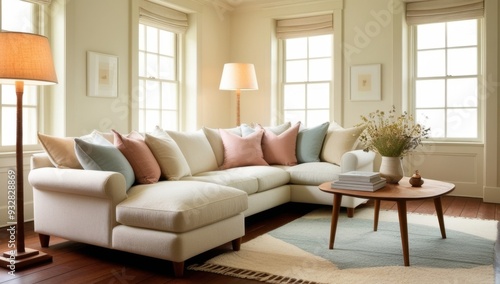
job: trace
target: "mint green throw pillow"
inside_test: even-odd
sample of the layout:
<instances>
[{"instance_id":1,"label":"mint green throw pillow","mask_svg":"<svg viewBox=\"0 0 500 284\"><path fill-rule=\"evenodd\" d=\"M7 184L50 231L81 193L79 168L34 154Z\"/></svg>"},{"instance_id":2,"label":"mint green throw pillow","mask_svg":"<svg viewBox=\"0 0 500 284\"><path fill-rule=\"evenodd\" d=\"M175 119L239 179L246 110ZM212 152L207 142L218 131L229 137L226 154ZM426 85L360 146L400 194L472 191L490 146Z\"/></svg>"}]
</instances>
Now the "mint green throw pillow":
<instances>
[{"instance_id":1,"label":"mint green throw pillow","mask_svg":"<svg viewBox=\"0 0 500 284\"><path fill-rule=\"evenodd\" d=\"M126 183L127 190L134 184L135 180L134 172L130 164L123 154L110 142L100 135L93 135L91 139L85 139L75 138L75 152L78 160L85 170L90 170L111 171L118 172L124 175Z\"/></svg>"},{"instance_id":2,"label":"mint green throw pillow","mask_svg":"<svg viewBox=\"0 0 500 284\"><path fill-rule=\"evenodd\" d=\"M296 147L296 155L298 163L315 162L319 162L321 158L319 158L322 148L325 137L329 126L329 121L322 124L311 128L302 130L298 133Z\"/></svg>"}]
</instances>

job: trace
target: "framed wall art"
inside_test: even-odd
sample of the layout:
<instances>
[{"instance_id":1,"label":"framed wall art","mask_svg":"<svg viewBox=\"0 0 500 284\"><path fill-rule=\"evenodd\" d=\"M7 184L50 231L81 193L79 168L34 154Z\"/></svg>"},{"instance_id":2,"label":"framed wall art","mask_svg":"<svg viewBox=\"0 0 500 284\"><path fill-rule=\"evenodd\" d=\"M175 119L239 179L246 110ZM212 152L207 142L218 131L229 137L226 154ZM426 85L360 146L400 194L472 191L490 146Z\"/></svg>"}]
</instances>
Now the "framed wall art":
<instances>
[{"instance_id":1,"label":"framed wall art","mask_svg":"<svg viewBox=\"0 0 500 284\"><path fill-rule=\"evenodd\" d=\"M95 52L87 51L87 96L92 97L118 97L118 57L116 56L99 53Z\"/></svg>"},{"instance_id":2,"label":"framed wall art","mask_svg":"<svg viewBox=\"0 0 500 284\"><path fill-rule=\"evenodd\" d=\"M371 64L369 65L361 65L351 66L350 71L350 95L351 101L377 101L381 100L381 64Z\"/></svg>"}]
</instances>

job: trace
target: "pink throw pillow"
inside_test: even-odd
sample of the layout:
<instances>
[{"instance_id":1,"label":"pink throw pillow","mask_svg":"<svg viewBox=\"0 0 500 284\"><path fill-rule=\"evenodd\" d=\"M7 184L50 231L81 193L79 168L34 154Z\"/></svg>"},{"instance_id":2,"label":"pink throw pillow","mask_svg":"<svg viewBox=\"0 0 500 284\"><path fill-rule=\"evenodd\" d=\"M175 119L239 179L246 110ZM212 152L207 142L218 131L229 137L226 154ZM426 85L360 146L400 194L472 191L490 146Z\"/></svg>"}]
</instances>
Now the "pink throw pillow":
<instances>
[{"instance_id":1,"label":"pink throw pillow","mask_svg":"<svg viewBox=\"0 0 500 284\"><path fill-rule=\"evenodd\" d=\"M265 130L258 130L251 134L244 137L241 137L235 134L229 132L223 129L219 129L224 147L224 161L220 168L225 169L242 166L263 165L268 165L264 159L264 158L261 146L261 140Z\"/></svg>"},{"instance_id":2,"label":"pink throw pillow","mask_svg":"<svg viewBox=\"0 0 500 284\"><path fill-rule=\"evenodd\" d=\"M129 162L135 174L136 182L143 184L149 184L158 182L161 174L161 170L159 165L151 151L145 142L143 136L134 131L126 136L122 135L116 131L112 130L114 134L114 144L119 149Z\"/></svg>"},{"instance_id":3,"label":"pink throw pillow","mask_svg":"<svg viewBox=\"0 0 500 284\"><path fill-rule=\"evenodd\" d=\"M281 134L277 135L271 131L265 131L264 135L262 139L262 147L264 158L268 164L273 165L284 165L291 166L297 164L296 151L296 141L300 126L300 123L296 123L294 126L288 129Z\"/></svg>"}]
</instances>

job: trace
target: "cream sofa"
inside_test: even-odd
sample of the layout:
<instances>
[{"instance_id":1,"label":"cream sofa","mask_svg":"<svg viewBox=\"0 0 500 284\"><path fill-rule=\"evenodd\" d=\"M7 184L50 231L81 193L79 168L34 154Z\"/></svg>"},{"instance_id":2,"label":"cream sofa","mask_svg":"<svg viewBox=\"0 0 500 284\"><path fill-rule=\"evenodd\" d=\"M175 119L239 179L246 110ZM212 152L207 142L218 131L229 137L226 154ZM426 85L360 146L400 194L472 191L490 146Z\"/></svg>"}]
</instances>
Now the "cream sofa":
<instances>
[{"instance_id":1,"label":"cream sofa","mask_svg":"<svg viewBox=\"0 0 500 284\"><path fill-rule=\"evenodd\" d=\"M108 162L113 159L98 151L117 151L113 147L120 148L118 140L127 137L118 133L106 137L117 146L88 146L107 135L93 133L90 137L72 138L61 138L39 135L46 152L32 156L29 181L33 188L35 231L39 234L42 247L48 247L51 235L71 240L172 261L175 275L182 276L184 269L184 261L196 255L231 241L234 249L238 250L242 237L245 233L244 218L288 202L300 202L332 205L332 195L320 191L317 187L320 183L336 179L339 173L354 170L373 171L374 153L352 149L362 129L356 128L344 129L334 124L321 126L325 133L319 144L318 161L304 162L293 165L250 165L225 167L226 157L243 151L239 150L230 154L220 131L238 133L230 138L242 135L240 128L221 130L207 128L194 132L174 132L157 129L151 134L146 134L144 140L160 167L160 178L156 181L137 182L154 171L143 164L136 170L132 186L122 167L117 170L96 169L89 166L82 153L95 156L90 163ZM307 129L298 133L293 148L298 152L300 146L308 152L314 145L303 139L307 133ZM342 206L347 207L351 216L355 207L367 200L345 197L342 201ZM290 124L260 131L264 133L271 131L274 139L291 131ZM132 153L138 160L146 155L136 149ZM122 153L132 163L131 153ZM287 141L282 141L282 148L289 148ZM338 165L326 160L339 159ZM144 177L136 175L142 169Z\"/></svg>"}]
</instances>

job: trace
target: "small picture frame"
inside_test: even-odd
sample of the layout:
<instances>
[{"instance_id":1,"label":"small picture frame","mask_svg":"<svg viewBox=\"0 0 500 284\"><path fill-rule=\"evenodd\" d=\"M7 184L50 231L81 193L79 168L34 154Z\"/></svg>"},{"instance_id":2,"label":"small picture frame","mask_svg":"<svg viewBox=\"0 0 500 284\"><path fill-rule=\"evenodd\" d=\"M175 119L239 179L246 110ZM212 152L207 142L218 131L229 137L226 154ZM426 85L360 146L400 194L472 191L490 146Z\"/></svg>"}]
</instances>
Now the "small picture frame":
<instances>
[{"instance_id":1,"label":"small picture frame","mask_svg":"<svg viewBox=\"0 0 500 284\"><path fill-rule=\"evenodd\" d=\"M351 66L350 71L350 95L351 101L381 101L381 64L371 64L369 65L361 65Z\"/></svg>"},{"instance_id":2,"label":"small picture frame","mask_svg":"<svg viewBox=\"0 0 500 284\"><path fill-rule=\"evenodd\" d=\"M92 97L107 97L109 98L118 97L118 56L109 55L90 51L87 51L87 96Z\"/></svg>"}]
</instances>

